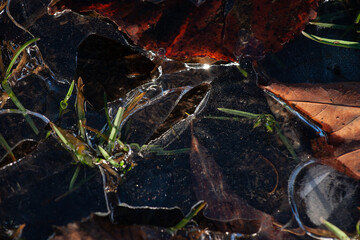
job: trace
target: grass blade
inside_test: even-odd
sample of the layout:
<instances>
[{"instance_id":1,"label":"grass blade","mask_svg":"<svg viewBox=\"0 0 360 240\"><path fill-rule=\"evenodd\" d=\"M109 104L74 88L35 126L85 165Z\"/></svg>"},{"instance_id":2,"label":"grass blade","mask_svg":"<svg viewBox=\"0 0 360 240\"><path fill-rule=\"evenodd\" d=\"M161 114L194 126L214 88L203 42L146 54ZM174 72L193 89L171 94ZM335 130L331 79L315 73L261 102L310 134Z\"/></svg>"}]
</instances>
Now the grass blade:
<instances>
[{"instance_id":1,"label":"grass blade","mask_svg":"<svg viewBox=\"0 0 360 240\"><path fill-rule=\"evenodd\" d=\"M16 160L15 155L13 153L11 147L10 147L5 139L1 133L0 134L0 144L7 152L15 163Z\"/></svg>"},{"instance_id":2,"label":"grass blade","mask_svg":"<svg viewBox=\"0 0 360 240\"><path fill-rule=\"evenodd\" d=\"M114 161L105 149L104 149L100 146L98 146L98 150L99 149L101 154L102 154L106 161L110 163L110 164L116 168L119 168L120 166L120 164Z\"/></svg>"},{"instance_id":3,"label":"grass blade","mask_svg":"<svg viewBox=\"0 0 360 240\"><path fill-rule=\"evenodd\" d=\"M4 78L3 82L7 82L7 81L11 74L11 70L12 70L14 63L15 65L16 60L22 52L24 50L30 45L35 42L39 40L39 38L35 38L30 40L20 47L13 57L9 65L5 74L5 80Z\"/></svg>"},{"instance_id":4,"label":"grass blade","mask_svg":"<svg viewBox=\"0 0 360 240\"><path fill-rule=\"evenodd\" d=\"M8 79L11 75L11 71L17 59L22 52L31 44L39 40L39 38L34 38L27 42L18 49L18 50L13 57L7 69L5 74L5 78L2 80L1 84L3 88L10 98L14 103L16 106L22 113L24 117L29 124L36 135L40 132L39 131L30 116L26 113L26 109L25 108L20 102L13 91L8 83Z\"/></svg>"},{"instance_id":5,"label":"grass blade","mask_svg":"<svg viewBox=\"0 0 360 240\"><path fill-rule=\"evenodd\" d=\"M320 43L333 46L348 48L360 49L360 43L358 42L347 41L343 40L331 39L319 37L315 35L310 34L303 31L302 34L306 37L310 39L319 43Z\"/></svg>"},{"instance_id":6,"label":"grass blade","mask_svg":"<svg viewBox=\"0 0 360 240\"><path fill-rule=\"evenodd\" d=\"M325 28L330 28L342 30L357 29L354 26L350 25L342 25L330 23L316 22L309 22L310 25L313 25Z\"/></svg>"},{"instance_id":7,"label":"grass blade","mask_svg":"<svg viewBox=\"0 0 360 240\"><path fill-rule=\"evenodd\" d=\"M111 129L107 147L109 152L113 150L116 138L120 129L119 128L120 125L123 117L124 112L124 108L123 107L119 107L119 108L116 115L113 125Z\"/></svg>"},{"instance_id":8,"label":"grass blade","mask_svg":"<svg viewBox=\"0 0 360 240\"><path fill-rule=\"evenodd\" d=\"M70 192L73 188L79 173L80 169L80 165L78 165L71 179L69 186L69 190Z\"/></svg>"},{"instance_id":9,"label":"grass blade","mask_svg":"<svg viewBox=\"0 0 360 240\"><path fill-rule=\"evenodd\" d=\"M73 80L65 97L60 103L60 107L59 116L60 118L66 109L67 109L68 105L68 101L70 98L72 94L74 87L75 81Z\"/></svg>"},{"instance_id":10,"label":"grass blade","mask_svg":"<svg viewBox=\"0 0 360 240\"><path fill-rule=\"evenodd\" d=\"M325 226L327 228L332 232L341 240L350 240L350 238L340 229L331 223L322 218L320 218L320 220Z\"/></svg>"},{"instance_id":11,"label":"grass blade","mask_svg":"<svg viewBox=\"0 0 360 240\"><path fill-rule=\"evenodd\" d=\"M232 109L220 108L217 109L219 110L226 113L227 113L239 116L253 119L257 119L257 120L254 125L254 128L258 127L263 124L264 124L268 132L273 132L274 127L276 131L276 133L280 139L291 155L295 160L298 160L297 154L289 142L285 135L283 135L279 125L275 119L271 114L255 114ZM240 121L240 119L236 117L225 117L207 116L206 118L221 120L229 120Z\"/></svg>"},{"instance_id":12,"label":"grass blade","mask_svg":"<svg viewBox=\"0 0 360 240\"><path fill-rule=\"evenodd\" d=\"M101 138L107 141L108 141L108 137L102 133L98 130L86 125L83 125L84 128L95 133L99 139L100 138Z\"/></svg>"},{"instance_id":13,"label":"grass blade","mask_svg":"<svg viewBox=\"0 0 360 240\"><path fill-rule=\"evenodd\" d=\"M360 20L360 12L359 12L356 17L354 22L355 24L359 24Z\"/></svg>"},{"instance_id":14,"label":"grass blade","mask_svg":"<svg viewBox=\"0 0 360 240\"><path fill-rule=\"evenodd\" d=\"M128 105L125 110L124 113L123 119L124 119L128 116L129 116L132 111L138 104L141 99L145 96L146 92L143 92L141 93L134 98Z\"/></svg>"},{"instance_id":15,"label":"grass blade","mask_svg":"<svg viewBox=\"0 0 360 240\"><path fill-rule=\"evenodd\" d=\"M7 82L5 84L3 81L2 87L3 87L5 91L16 106L22 113L22 114L31 127L33 131L34 131L36 135L40 132L39 131L31 118L27 113L25 108L20 102L11 88Z\"/></svg>"},{"instance_id":16,"label":"grass blade","mask_svg":"<svg viewBox=\"0 0 360 240\"><path fill-rule=\"evenodd\" d=\"M51 128L52 128L60 139L62 143L66 145L68 150L72 152L75 156L77 161L88 166L93 167L94 167L93 158L89 153L90 151L89 146L85 144L83 140L79 139L66 131L67 130L63 130L52 123L50 123Z\"/></svg>"},{"instance_id":17,"label":"grass blade","mask_svg":"<svg viewBox=\"0 0 360 240\"><path fill-rule=\"evenodd\" d=\"M171 232L174 232L186 226L188 222L200 212L207 204L206 202L200 202L200 203L191 208L190 214L189 212L180 222L170 229Z\"/></svg>"},{"instance_id":18,"label":"grass blade","mask_svg":"<svg viewBox=\"0 0 360 240\"><path fill-rule=\"evenodd\" d=\"M282 134L281 130L279 126L276 126L276 131L280 139L283 143L291 155L295 160L299 161L299 160L295 151L289 142L286 136Z\"/></svg>"},{"instance_id":19,"label":"grass blade","mask_svg":"<svg viewBox=\"0 0 360 240\"><path fill-rule=\"evenodd\" d=\"M57 202L63 198L67 196L79 188L84 184L96 176L96 173L93 174L88 177L81 180L80 181L77 185L73 187L71 191L69 191L69 190L55 199L54 202Z\"/></svg>"},{"instance_id":20,"label":"grass blade","mask_svg":"<svg viewBox=\"0 0 360 240\"><path fill-rule=\"evenodd\" d=\"M244 77L247 78L248 77L248 73L242 68L240 66L236 66L237 68Z\"/></svg>"},{"instance_id":21,"label":"grass blade","mask_svg":"<svg viewBox=\"0 0 360 240\"><path fill-rule=\"evenodd\" d=\"M74 151L76 150L74 148L61 132L56 126L55 124L51 123L50 124L51 128L55 131L57 135L64 144L69 147Z\"/></svg>"},{"instance_id":22,"label":"grass blade","mask_svg":"<svg viewBox=\"0 0 360 240\"><path fill-rule=\"evenodd\" d=\"M107 95L108 94L104 93L104 109L107 120L108 125L111 130L112 126L111 120L109 114L107 99Z\"/></svg>"},{"instance_id":23,"label":"grass blade","mask_svg":"<svg viewBox=\"0 0 360 240\"><path fill-rule=\"evenodd\" d=\"M234 117L230 117L214 116L205 116L204 118L219 120L223 120L238 121L242 121L243 119L244 118Z\"/></svg>"},{"instance_id":24,"label":"grass blade","mask_svg":"<svg viewBox=\"0 0 360 240\"><path fill-rule=\"evenodd\" d=\"M147 145L147 148L149 152L154 153L159 156L166 156L178 154L188 153L190 150L190 148L185 148L169 150L165 150L165 149L159 146L153 145Z\"/></svg>"},{"instance_id":25,"label":"grass blade","mask_svg":"<svg viewBox=\"0 0 360 240\"><path fill-rule=\"evenodd\" d=\"M238 116L249 118L253 118L251 119L257 118L261 115L259 114L255 114L247 112L231 109L223 108L222 108L218 108L218 110L226 113L231 114Z\"/></svg>"}]
</instances>

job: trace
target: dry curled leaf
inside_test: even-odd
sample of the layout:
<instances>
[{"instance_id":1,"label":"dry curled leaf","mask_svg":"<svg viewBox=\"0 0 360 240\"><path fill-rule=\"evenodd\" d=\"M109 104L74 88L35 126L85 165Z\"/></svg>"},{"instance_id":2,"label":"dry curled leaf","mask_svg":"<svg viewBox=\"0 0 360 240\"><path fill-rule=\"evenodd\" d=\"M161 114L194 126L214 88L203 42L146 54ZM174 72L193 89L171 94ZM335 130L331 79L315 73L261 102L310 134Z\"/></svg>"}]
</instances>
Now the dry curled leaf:
<instances>
[{"instance_id":1,"label":"dry curled leaf","mask_svg":"<svg viewBox=\"0 0 360 240\"><path fill-rule=\"evenodd\" d=\"M320 84L284 84L275 82L261 87L274 94L285 102L291 107L321 127L328 134L328 143L324 139L313 141L313 147L316 155L326 163L331 165L337 169L355 178L360 178L360 84L355 82Z\"/></svg>"}]
</instances>

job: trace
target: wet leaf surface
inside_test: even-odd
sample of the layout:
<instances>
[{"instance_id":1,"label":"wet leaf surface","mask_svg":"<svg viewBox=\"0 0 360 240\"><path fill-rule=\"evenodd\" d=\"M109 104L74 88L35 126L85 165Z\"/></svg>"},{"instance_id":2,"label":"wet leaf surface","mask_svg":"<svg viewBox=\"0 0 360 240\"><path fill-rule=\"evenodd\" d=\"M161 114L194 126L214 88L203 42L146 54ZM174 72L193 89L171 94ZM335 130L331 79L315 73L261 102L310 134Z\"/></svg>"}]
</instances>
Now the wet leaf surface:
<instances>
[{"instance_id":1,"label":"wet leaf surface","mask_svg":"<svg viewBox=\"0 0 360 240\"><path fill-rule=\"evenodd\" d=\"M85 1L75 1L64 0L60 1L54 1L49 10L51 14L66 9L71 9L77 12L95 11L99 14L112 20L118 25L119 30L127 34L134 43L148 50L153 50L172 58L185 58L208 57L218 60L235 60L237 56L247 55L252 56L260 56L264 53L271 50L275 51L281 49L281 45L291 39L303 29L305 23L311 18L316 16L315 12L317 1L312 0L306 1L293 1L290 6L287 1L279 1L257 0L244 2L240 1L228 1L212 0L204 1L201 5L197 5L190 1L167 0L157 4L148 2L120 1L97 1L90 4Z\"/></svg>"}]
</instances>

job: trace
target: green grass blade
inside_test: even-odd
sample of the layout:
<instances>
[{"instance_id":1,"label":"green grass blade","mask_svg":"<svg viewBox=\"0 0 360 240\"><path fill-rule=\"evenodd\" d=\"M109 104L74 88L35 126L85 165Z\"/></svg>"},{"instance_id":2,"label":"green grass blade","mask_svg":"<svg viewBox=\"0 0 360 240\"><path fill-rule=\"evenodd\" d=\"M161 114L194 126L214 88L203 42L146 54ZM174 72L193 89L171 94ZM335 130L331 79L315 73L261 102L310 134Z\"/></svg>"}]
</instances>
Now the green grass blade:
<instances>
[{"instance_id":1,"label":"green grass blade","mask_svg":"<svg viewBox=\"0 0 360 240\"><path fill-rule=\"evenodd\" d=\"M259 114L255 114L247 112L231 109L223 108L222 108L218 108L218 110L226 113L231 114L238 116L249 118L253 118L251 119L257 118L261 115Z\"/></svg>"},{"instance_id":2,"label":"green grass blade","mask_svg":"<svg viewBox=\"0 0 360 240\"><path fill-rule=\"evenodd\" d=\"M22 113L24 117L29 124L36 135L40 132L39 131L30 116L26 113L26 109L25 108L20 102L13 91L8 83L8 79L11 75L11 71L17 59L22 52L31 44L39 40L39 38L35 38L31 40L30 40L20 47L13 57L6 71L5 76L1 84L3 88L10 98Z\"/></svg>"},{"instance_id":3,"label":"green grass blade","mask_svg":"<svg viewBox=\"0 0 360 240\"><path fill-rule=\"evenodd\" d=\"M240 66L236 66L237 68L244 77L247 78L248 77L248 73L242 68Z\"/></svg>"},{"instance_id":4,"label":"green grass blade","mask_svg":"<svg viewBox=\"0 0 360 240\"><path fill-rule=\"evenodd\" d=\"M107 99L107 95L108 94L104 93L104 109L107 121L109 128L110 130L112 127L112 125L111 120L109 114Z\"/></svg>"},{"instance_id":5,"label":"green grass blade","mask_svg":"<svg viewBox=\"0 0 360 240\"><path fill-rule=\"evenodd\" d=\"M276 126L276 131L280 139L283 143L291 155L295 160L299 161L299 160L296 153L294 149L291 145L286 137L282 133L279 126Z\"/></svg>"},{"instance_id":6,"label":"green grass blade","mask_svg":"<svg viewBox=\"0 0 360 240\"><path fill-rule=\"evenodd\" d=\"M243 119L244 118L234 117L230 117L214 116L205 116L204 118L219 120L223 120L238 121L242 121Z\"/></svg>"},{"instance_id":7,"label":"green grass blade","mask_svg":"<svg viewBox=\"0 0 360 240\"><path fill-rule=\"evenodd\" d=\"M155 145L148 145L147 147L148 151L154 153L159 156L165 156L178 154L187 153L190 151L190 148L185 148L169 150L165 150L165 149L159 146Z\"/></svg>"},{"instance_id":8,"label":"green grass blade","mask_svg":"<svg viewBox=\"0 0 360 240\"><path fill-rule=\"evenodd\" d=\"M121 123L123 114L124 114L124 109L123 107L119 107L119 108L116 115L113 125L111 129L109 138L108 143L108 151L112 151L114 147L115 141L119 131L120 130L119 127Z\"/></svg>"},{"instance_id":9,"label":"green grass blade","mask_svg":"<svg viewBox=\"0 0 360 240\"><path fill-rule=\"evenodd\" d=\"M332 232L341 240L350 240L350 238L340 229L331 223L322 218L320 218L320 220L325 226L327 228Z\"/></svg>"},{"instance_id":10,"label":"green grass blade","mask_svg":"<svg viewBox=\"0 0 360 240\"><path fill-rule=\"evenodd\" d=\"M40 132L39 131L36 126L34 122L31 118L27 113L25 108L20 102L13 91L12 90L8 83L6 82L7 83L3 83L2 86L3 87L5 91L16 106L22 113L22 114L36 135Z\"/></svg>"},{"instance_id":11,"label":"green grass blade","mask_svg":"<svg viewBox=\"0 0 360 240\"><path fill-rule=\"evenodd\" d=\"M73 188L79 173L80 169L80 165L78 165L71 179L69 186L69 190L70 192Z\"/></svg>"},{"instance_id":12,"label":"green grass blade","mask_svg":"<svg viewBox=\"0 0 360 240\"><path fill-rule=\"evenodd\" d=\"M360 20L360 12L359 12L356 17L354 22L355 24L359 24Z\"/></svg>"},{"instance_id":13,"label":"green grass blade","mask_svg":"<svg viewBox=\"0 0 360 240\"><path fill-rule=\"evenodd\" d=\"M305 32L302 32L303 35L308 38L319 43L320 43L333 46L348 48L360 49L360 43L358 42L347 41L343 40L331 39L319 37L315 35L309 34Z\"/></svg>"},{"instance_id":14,"label":"green grass blade","mask_svg":"<svg viewBox=\"0 0 360 240\"><path fill-rule=\"evenodd\" d=\"M98 146L98 147L100 151L100 152L106 160L110 159L111 157L107 152L105 149L100 146Z\"/></svg>"},{"instance_id":15,"label":"green grass blade","mask_svg":"<svg viewBox=\"0 0 360 240\"><path fill-rule=\"evenodd\" d=\"M50 123L51 128L55 131L57 135L64 144L69 147L73 150L75 151L74 147L70 143L60 131L56 126L55 124Z\"/></svg>"},{"instance_id":16,"label":"green grass blade","mask_svg":"<svg viewBox=\"0 0 360 240\"><path fill-rule=\"evenodd\" d=\"M12 68L16 61L16 60L22 52L24 50L30 45L35 42L39 40L39 38L35 38L30 40L20 47L13 57L8 67L5 76L5 80L4 78L3 82L7 82L8 79L11 74L11 72Z\"/></svg>"},{"instance_id":17,"label":"green grass blade","mask_svg":"<svg viewBox=\"0 0 360 240\"><path fill-rule=\"evenodd\" d=\"M359 220L356 225L356 227L357 235L360 236L360 220Z\"/></svg>"},{"instance_id":18,"label":"green grass blade","mask_svg":"<svg viewBox=\"0 0 360 240\"><path fill-rule=\"evenodd\" d=\"M342 25L330 23L316 22L309 22L310 25L313 25L325 28L330 28L342 30L357 29L354 26L350 25Z\"/></svg>"},{"instance_id":19,"label":"green grass blade","mask_svg":"<svg viewBox=\"0 0 360 240\"><path fill-rule=\"evenodd\" d=\"M5 149L12 159L14 161L16 161L16 159L12 151L11 147L10 147L5 139L1 133L0 134L0 145Z\"/></svg>"},{"instance_id":20,"label":"green grass blade","mask_svg":"<svg viewBox=\"0 0 360 240\"><path fill-rule=\"evenodd\" d=\"M220 108L217 109L220 110L220 111L231 114L239 116L253 119L257 119L254 125L254 128L258 127L263 124L264 124L268 132L273 132L273 128L275 128L276 132L280 139L291 155L295 160L298 160L297 154L289 142L285 135L282 134L279 124L278 124L273 115L269 114L255 114L232 109ZM227 117L207 116L206 118L222 120L231 120L240 121L241 119L234 117Z\"/></svg>"},{"instance_id":21,"label":"green grass blade","mask_svg":"<svg viewBox=\"0 0 360 240\"><path fill-rule=\"evenodd\" d=\"M180 229L186 226L188 222L200 212L207 204L206 202L201 202L195 206L191 209L190 213L189 213L177 224L173 227L170 228L171 233L172 232L175 232Z\"/></svg>"},{"instance_id":22,"label":"green grass blade","mask_svg":"<svg viewBox=\"0 0 360 240\"><path fill-rule=\"evenodd\" d=\"M142 145L141 147L138 143L131 143L129 144L131 147L135 147L136 149L140 151L142 149Z\"/></svg>"},{"instance_id":23,"label":"green grass blade","mask_svg":"<svg viewBox=\"0 0 360 240\"><path fill-rule=\"evenodd\" d=\"M88 177L81 180L80 181L76 186L75 185L71 191L68 191L58 197L54 200L56 202L67 196L79 188L84 184L96 176L96 173L93 174Z\"/></svg>"},{"instance_id":24,"label":"green grass blade","mask_svg":"<svg viewBox=\"0 0 360 240\"><path fill-rule=\"evenodd\" d=\"M60 103L60 106L59 117L61 117L64 111L67 109L68 105L68 101L70 98L72 94L74 87L75 81L73 80L65 97Z\"/></svg>"},{"instance_id":25,"label":"green grass blade","mask_svg":"<svg viewBox=\"0 0 360 240\"><path fill-rule=\"evenodd\" d=\"M98 146L98 148L100 151L100 152L107 162L108 162L113 166L117 168L121 167L120 166L120 164L114 161L105 149L104 149L100 146Z\"/></svg>"}]
</instances>

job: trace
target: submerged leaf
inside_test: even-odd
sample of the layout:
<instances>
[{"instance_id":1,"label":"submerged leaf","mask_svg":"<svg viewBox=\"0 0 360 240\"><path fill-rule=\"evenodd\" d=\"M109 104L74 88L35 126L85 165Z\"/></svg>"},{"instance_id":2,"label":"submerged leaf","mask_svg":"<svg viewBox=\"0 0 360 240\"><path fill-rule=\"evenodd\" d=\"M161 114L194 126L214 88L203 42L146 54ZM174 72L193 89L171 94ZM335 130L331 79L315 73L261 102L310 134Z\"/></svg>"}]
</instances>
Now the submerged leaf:
<instances>
[{"instance_id":1,"label":"submerged leaf","mask_svg":"<svg viewBox=\"0 0 360 240\"><path fill-rule=\"evenodd\" d=\"M204 216L210 219L225 222L230 222L234 227L233 231L237 231L243 233L257 233L266 235L270 239L281 239L287 234L278 230L273 224L274 220L271 216L256 209L250 206L242 199L233 193L225 181L222 172L220 168L214 160L212 156L205 147L200 144L192 130L192 144L190 156L190 164L193 174L194 183L193 187L197 199L206 201L208 205L204 211ZM223 229L224 231L228 231L230 229Z\"/></svg>"}]
</instances>

